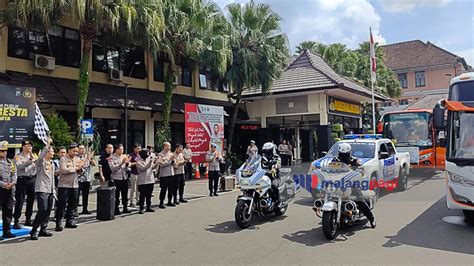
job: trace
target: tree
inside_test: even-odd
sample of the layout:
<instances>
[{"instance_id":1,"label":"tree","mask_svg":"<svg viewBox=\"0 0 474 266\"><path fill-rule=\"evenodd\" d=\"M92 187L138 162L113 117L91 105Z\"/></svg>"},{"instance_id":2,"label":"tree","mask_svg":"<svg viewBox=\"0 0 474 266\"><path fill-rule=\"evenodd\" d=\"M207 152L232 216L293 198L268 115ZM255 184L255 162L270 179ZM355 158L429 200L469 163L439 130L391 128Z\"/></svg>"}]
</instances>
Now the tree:
<instances>
[{"instance_id":1,"label":"tree","mask_svg":"<svg viewBox=\"0 0 474 266\"><path fill-rule=\"evenodd\" d=\"M52 51L48 33L52 25L58 21L62 16L67 4L66 0L53 0L49 1L33 0L18 0L16 1L9 1L7 4L6 9L0 11L0 25L3 27L12 25L24 28L39 28L44 31L48 46L49 56L53 56L53 51Z\"/></svg>"},{"instance_id":2,"label":"tree","mask_svg":"<svg viewBox=\"0 0 474 266\"><path fill-rule=\"evenodd\" d=\"M309 50L312 51L316 48L314 47L320 43L313 41L303 41L296 47L296 51L295 55L299 55L305 51L305 50Z\"/></svg>"},{"instance_id":3,"label":"tree","mask_svg":"<svg viewBox=\"0 0 474 266\"><path fill-rule=\"evenodd\" d=\"M79 77L77 85L78 89L78 97L77 116L78 120L83 117L89 89L89 74L88 70L92 49L92 44L99 32L116 36L127 37L126 39L131 42L137 40L141 40L149 48L156 51L164 24L160 4L157 0L124 0L120 1L94 0L71 0L69 3L69 10L79 24L79 30L82 40L82 57L79 72Z\"/></svg>"},{"instance_id":4,"label":"tree","mask_svg":"<svg viewBox=\"0 0 474 266\"><path fill-rule=\"evenodd\" d=\"M178 64L186 64L190 66L203 61L219 72L224 73L227 63L230 59L230 54L224 33L226 29L225 19L219 7L213 2L198 0L164 0L164 9L163 13L166 26L159 50L165 54L170 63L168 66L165 78L165 90L163 118L163 123L157 134L160 135L159 139L169 139L169 122L171 111L171 105L173 92L175 88L174 77L176 74Z\"/></svg>"},{"instance_id":5,"label":"tree","mask_svg":"<svg viewBox=\"0 0 474 266\"><path fill-rule=\"evenodd\" d=\"M267 94L274 79L280 75L288 62L288 58L289 54L287 37L281 30L280 26L281 20L280 16L271 10L270 6L266 4L257 4L251 1L245 5L235 4L230 4L226 7L228 11L227 19L230 26L230 45L232 53L232 60L226 74L225 79L232 89L231 96L235 102L230 126L228 146L228 151L232 152L232 143L238 110L243 92L248 89L257 87L261 88L263 94Z\"/></svg>"}]
</instances>

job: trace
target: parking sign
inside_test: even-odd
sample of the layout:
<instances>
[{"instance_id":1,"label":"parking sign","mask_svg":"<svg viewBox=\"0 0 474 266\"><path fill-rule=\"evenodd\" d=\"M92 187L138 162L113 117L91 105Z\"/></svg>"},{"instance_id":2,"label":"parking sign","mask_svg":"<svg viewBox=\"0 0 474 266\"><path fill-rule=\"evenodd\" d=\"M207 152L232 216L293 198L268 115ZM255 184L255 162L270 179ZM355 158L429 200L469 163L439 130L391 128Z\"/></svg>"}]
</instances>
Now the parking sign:
<instances>
[{"instance_id":1,"label":"parking sign","mask_svg":"<svg viewBox=\"0 0 474 266\"><path fill-rule=\"evenodd\" d=\"M93 120L91 119L87 120L81 120L81 136L82 134L85 138L89 138L92 139L93 137Z\"/></svg>"}]
</instances>

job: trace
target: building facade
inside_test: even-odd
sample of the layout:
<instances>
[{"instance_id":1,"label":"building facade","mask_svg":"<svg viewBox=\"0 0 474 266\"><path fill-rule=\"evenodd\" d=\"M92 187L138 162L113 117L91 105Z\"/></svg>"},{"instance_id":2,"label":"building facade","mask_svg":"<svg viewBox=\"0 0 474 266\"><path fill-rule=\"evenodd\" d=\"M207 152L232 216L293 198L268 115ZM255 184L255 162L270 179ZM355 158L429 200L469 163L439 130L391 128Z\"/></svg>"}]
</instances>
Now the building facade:
<instances>
[{"instance_id":1,"label":"building facade","mask_svg":"<svg viewBox=\"0 0 474 266\"><path fill-rule=\"evenodd\" d=\"M404 106L412 103L427 94L438 94L447 93L450 79L458 75L467 71L470 67L464 59L430 42L425 43L419 40L408 41L380 46L385 54L385 62L386 66L393 70L397 76L403 91L403 95L399 100L399 105ZM386 106L392 103L385 103Z\"/></svg>"},{"instance_id":2,"label":"building facade","mask_svg":"<svg viewBox=\"0 0 474 266\"><path fill-rule=\"evenodd\" d=\"M143 145L154 144L155 131L162 121L164 86L164 78L170 62L161 54L153 54L149 51L133 44L106 47L97 40L93 44L91 57L89 61L90 88L87 100L85 118L94 118L94 124L102 139L102 147L107 143L124 143L124 104L129 108L128 138L129 148L134 142ZM66 119L71 128L72 133L77 132L76 111L78 99L76 82L79 76L79 67L81 60L81 40L77 24L70 18L66 17L59 23L51 28L48 33L37 29L26 29L13 26L5 27L2 31L2 39L0 43L0 83L18 86L36 87L37 101L44 115L57 113ZM210 86L209 75L203 67L194 69L186 64L184 58L176 71L175 81L176 87L172 103L171 127L173 142L184 142L184 103L189 102L230 107L226 88L222 86ZM128 102L125 103L125 84L128 84Z\"/></svg>"},{"instance_id":3,"label":"building facade","mask_svg":"<svg viewBox=\"0 0 474 266\"><path fill-rule=\"evenodd\" d=\"M345 133L361 133L362 127L363 104L371 101L372 94L370 90L354 82L335 73L321 57L306 50L289 65L279 79L275 80L268 95L263 95L259 89L250 90L245 92L245 107L251 122L259 127L255 135L257 142L262 143L270 140L278 143L283 140L290 141L294 148L294 157L298 160L309 161L318 157L332 145L330 136L331 132L331 125L338 124L343 125ZM377 102L389 100L385 97L377 94L375 98ZM245 140L240 142L246 144Z\"/></svg>"}]
</instances>

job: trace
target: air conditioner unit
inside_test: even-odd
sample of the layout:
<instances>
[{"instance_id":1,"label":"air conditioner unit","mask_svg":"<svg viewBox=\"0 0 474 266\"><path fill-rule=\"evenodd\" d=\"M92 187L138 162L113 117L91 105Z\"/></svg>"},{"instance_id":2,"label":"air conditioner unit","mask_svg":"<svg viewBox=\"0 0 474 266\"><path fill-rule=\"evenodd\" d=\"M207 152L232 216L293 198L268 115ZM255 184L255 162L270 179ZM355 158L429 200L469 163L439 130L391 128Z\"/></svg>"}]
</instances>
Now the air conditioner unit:
<instances>
[{"instance_id":1,"label":"air conditioner unit","mask_svg":"<svg viewBox=\"0 0 474 266\"><path fill-rule=\"evenodd\" d=\"M173 85L174 83L174 85L178 85L179 81L178 75L174 75Z\"/></svg>"},{"instance_id":2,"label":"air conditioner unit","mask_svg":"<svg viewBox=\"0 0 474 266\"><path fill-rule=\"evenodd\" d=\"M54 70L55 68L55 58L53 57L37 54L35 54L34 57L34 64L35 68L51 70Z\"/></svg>"},{"instance_id":3,"label":"air conditioner unit","mask_svg":"<svg viewBox=\"0 0 474 266\"><path fill-rule=\"evenodd\" d=\"M123 72L122 70L114 69L109 69L109 76L110 80L117 81L123 81Z\"/></svg>"}]
</instances>

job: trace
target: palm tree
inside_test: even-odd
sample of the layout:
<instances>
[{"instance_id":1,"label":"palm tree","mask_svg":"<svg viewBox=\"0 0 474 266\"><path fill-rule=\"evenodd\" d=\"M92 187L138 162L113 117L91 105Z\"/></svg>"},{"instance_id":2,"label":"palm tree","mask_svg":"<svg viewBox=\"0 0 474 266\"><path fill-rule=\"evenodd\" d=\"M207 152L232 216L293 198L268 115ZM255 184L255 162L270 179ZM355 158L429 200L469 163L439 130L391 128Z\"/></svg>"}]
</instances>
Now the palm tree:
<instances>
[{"instance_id":1,"label":"palm tree","mask_svg":"<svg viewBox=\"0 0 474 266\"><path fill-rule=\"evenodd\" d=\"M232 55L232 61L226 73L226 80L231 86L232 90L231 97L235 100L232 119L230 125L228 151L232 151L232 143L239 105L241 101L242 93L246 90L251 88L260 87L263 94L267 94L274 79L280 75L287 62L289 54L287 37L280 29L281 17L272 11L269 5L265 4L257 4L251 1L245 5L235 4L230 4L226 7L228 11L227 19L230 25L230 36Z\"/></svg>"},{"instance_id":2,"label":"palm tree","mask_svg":"<svg viewBox=\"0 0 474 266\"><path fill-rule=\"evenodd\" d=\"M160 130L157 134L162 135L161 139L169 139L169 120L171 112L171 103L173 92L175 88L174 79L177 69L177 65L186 63L193 64L203 61L209 64L219 72L224 73L227 63L230 59L230 54L225 36L222 34L225 30L225 25L222 12L218 6L213 2L198 0L164 0L164 6L163 13L166 26L159 50L166 55L170 63L168 66L165 81L165 96L163 116L163 124Z\"/></svg>"},{"instance_id":3,"label":"palm tree","mask_svg":"<svg viewBox=\"0 0 474 266\"><path fill-rule=\"evenodd\" d=\"M62 16L67 4L67 0L53 0L49 1L35 0L19 0L15 1L9 1L7 4L6 9L0 11L0 27L11 26L17 26L23 28L41 28L45 33L49 52L49 56L53 56L48 32L52 25L58 21Z\"/></svg>"},{"instance_id":4,"label":"palm tree","mask_svg":"<svg viewBox=\"0 0 474 266\"><path fill-rule=\"evenodd\" d=\"M299 55L306 50L308 50L312 51L315 47L315 46L320 43L313 41L302 41L296 48L296 50L295 55Z\"/></svg>"},{"instance_id":5,"label":"palm tree","mask_svg":"<svg viewBox=\"0 0 474 266\"><path fill-rule=\"evenodd\" d=\"M77 116L79 120L83 117L85 105L89 89L89 74L88 70L92 49L92 44L99 32L112 35L127 36L129 41L140 40L151 49L156 51L159 41L160 35L164 25L160 4L159 0L70 0L69 3L69 10L79 24L79 31L82 38L82 57L79 71L78 90L78 99Z\"/></svg>"}]
</instances>

